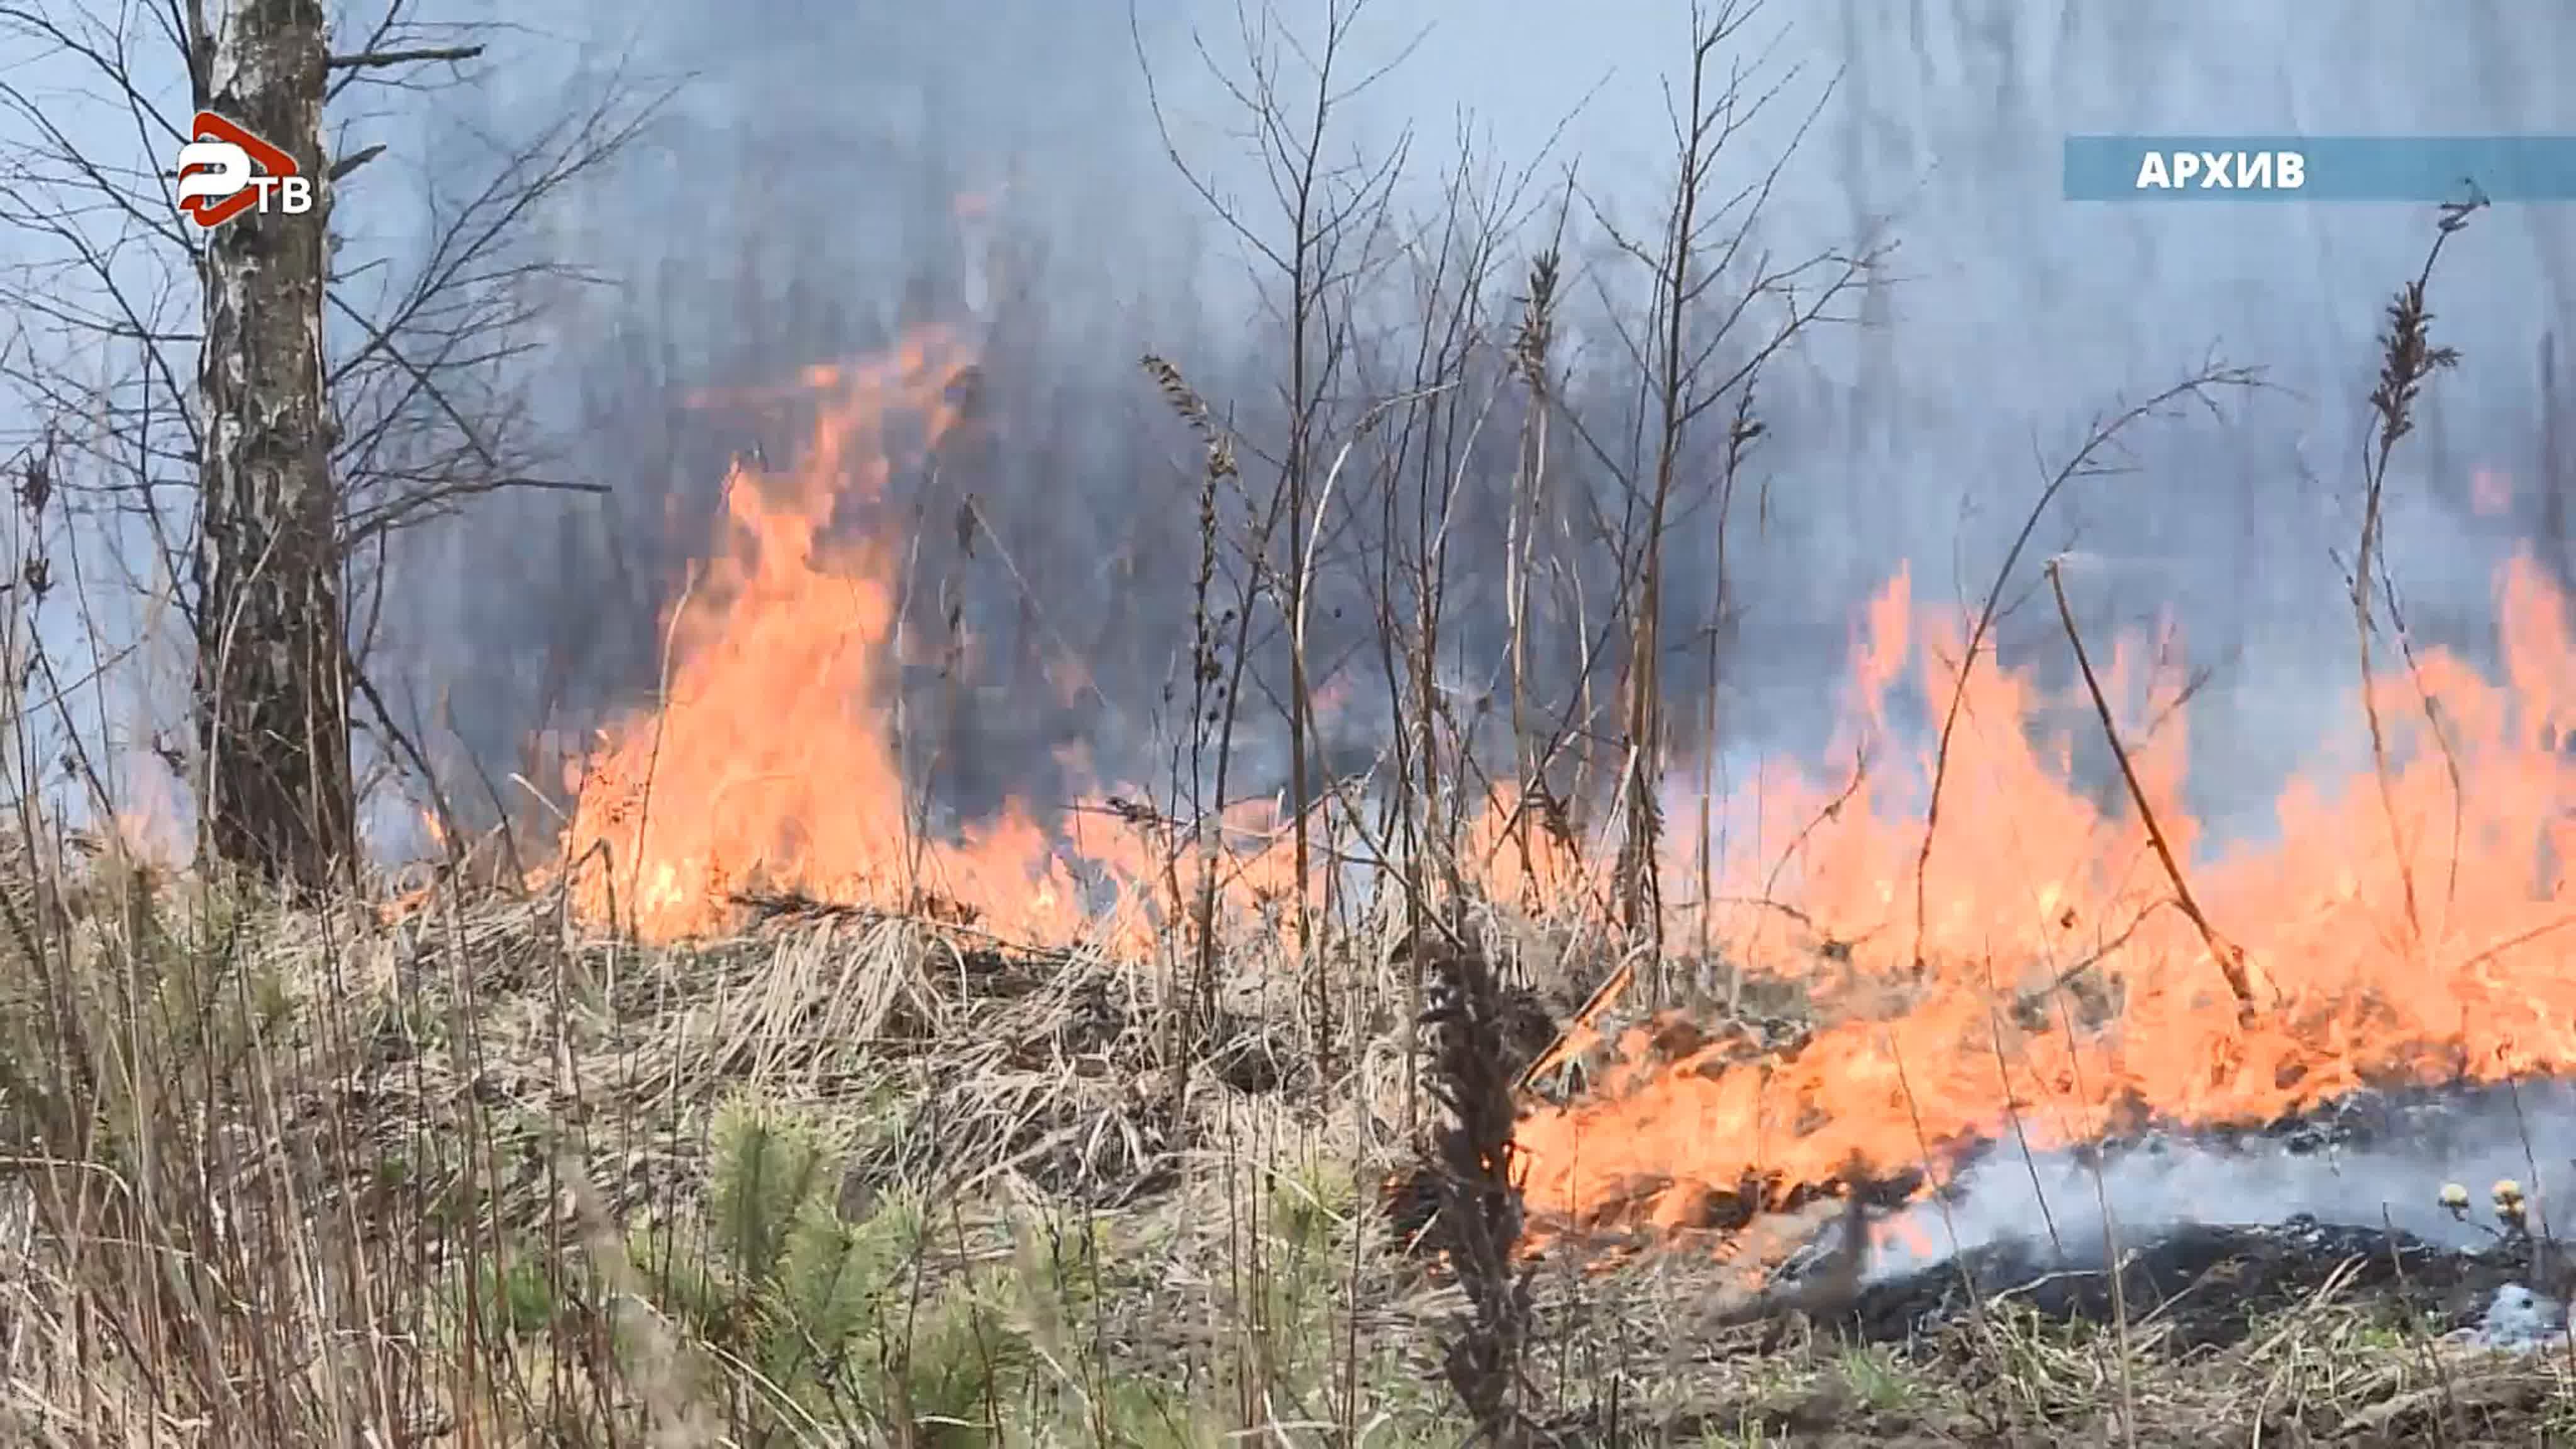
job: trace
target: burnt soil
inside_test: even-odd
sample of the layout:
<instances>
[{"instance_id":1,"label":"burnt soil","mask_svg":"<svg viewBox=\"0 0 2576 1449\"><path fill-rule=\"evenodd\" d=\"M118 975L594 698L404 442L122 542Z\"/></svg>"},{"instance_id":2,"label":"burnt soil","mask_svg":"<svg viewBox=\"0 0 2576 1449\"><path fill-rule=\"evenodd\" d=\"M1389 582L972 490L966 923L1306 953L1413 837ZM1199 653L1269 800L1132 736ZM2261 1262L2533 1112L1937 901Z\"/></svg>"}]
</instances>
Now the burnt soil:
<instances>
[{"instance_id":1,"label":"burnt soil","mask_svg":"<svg viewBox=\"0 0 2576 1449\"><path fill-rule=\"evenodd\" d=\"M2171 1345L2186 1350L2237 1345L2267 1318L2332 1293L2373 1303L2394 1323L2411 1323L2437 1334L2478 1327L2500 1289L2516 1283L2557 1298L2570 1284L2566 1254L2528 1238L2467 1251L2432 1244L2400 1231L2329 1224L2303 1215L2275 1225L2185 1225L2169 1229L2123 1254L2117 1285L2100 1254L2088 1262L2060 1258L2045 1241L2010 1240L1971 1249L1945 1262L1863 1284L1843 1308L1816 1315L1870 1343L1902 1343L1971 1318L1971 1304L2020 1303L2050 1322L2109 1324L2122 1309L2128 1322L2165 1324Z\"/></svg>"}]
</instances>

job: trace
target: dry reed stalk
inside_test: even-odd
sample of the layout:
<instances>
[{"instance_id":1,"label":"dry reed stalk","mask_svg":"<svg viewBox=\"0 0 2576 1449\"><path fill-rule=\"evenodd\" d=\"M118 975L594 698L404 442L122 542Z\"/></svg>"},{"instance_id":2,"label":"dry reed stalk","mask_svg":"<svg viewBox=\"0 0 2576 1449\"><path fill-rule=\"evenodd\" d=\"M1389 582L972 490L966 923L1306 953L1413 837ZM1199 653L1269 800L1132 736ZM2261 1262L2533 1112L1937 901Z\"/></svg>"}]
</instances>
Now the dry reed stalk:
<instances>
[{"instance_id":1,"label":"dry reed stalk","mask_svg":"<svg viewBox=\"0 0 2576 1449\"><path fill-rule=\"evenodd\" d=\"M2409 845L2398 816L2390 745L2377 701L2373 641L2376 632L2371 603L2389 466L2398 442L2415 430L2415 408L2424 385L2435 373L2458 365L2457 350L2430 344L2429 282L2446 243L2484 201L2443 207L2436 234L2417 275L2402 286L2387 307L2387 327L2381 338L2381 369L2368 403L2377 421L2376 436L2364 463L2363 515L2350 579L2361 701L2368 730L2378 791L2398 873L2407 923L2416 949L2426 946Z\"/></svg>"},{"instance_id":2,"label":"dry reed stalk","mask_svg":"<svg viewBox=\"0 0 2576 1449\"><path fill-rule=\"evenodd\" d=\"M2152 848L2173 889L2177 905L2196 928L2238 1004L2240 1021L2249 1021L2257 1011L2243 949L2217 931L2197 901L2149 801L2130 756L2120 738L2108 700L2091 663L2065 591L2059 562L2051 559L2045 570L2062 624L2105 737Z\"/></svg>"},{"instance_id":3,"label":"dry reed stalk","mask_svg":"<svg viewBox=\"0 0 2576 1449\"><path fill-rule=\"evenodd\" d=\"M1521 1409L1522 1362L1531 1329L1530 1271L1514 1261L1524 1217L1512 1138L1516 1112L1502 1034L1504 1007L1490 964L1474 945L1425 937L1415 942L1430 989L1425 1024L1434 1039L1430 1092L1449 1118L1433 1135L1439 1213L1433 1239L1468 1300L1443 1351L1444 1375L1482 1434L1496 1444L1522 1444L1531 1437Z\"/></svg>"},{"instance_id":4,"label":"dry reed stalk","mask_svg":"<svg viewBox=\"0 0 2576 1449\"><path fill-rule=\"evenodd\" d=\"M1509 668L1512 685L1510 719L1519 793L1544 792L1528 714L1530 685L1528 618L1533 545L1545 504L1553 382L1551 374L1561 263L1560 247L1554 242L1531 260L1520 321L1512 341L1509 364L1529 393L1507 527L1505 602L1509 640ZM1513 829L1518 834L1525 907L1539 901L1531 816L1515 802Z\"/></svg>"},{"instance_id":5,"label":"dry reed stalk","mask_svg":"<svg viewBox=\"0 0 2576 1449\"><path fill-rule=\"evenodd\" d=\"M1202 797L1212 730L1229 692L1218 627L1226 621L1210 613L1217 567L1218 499L1221 487L1238 476L1234 438L1216 420L1206 402L1170 361L1149 352L1139 362L1174 412L1201 442L1203 453L1196 494L1198 555L1192 586L1190 711L1186 770L1190 837L1196 853L1196 889L1185 893L1178 869L1184 846L1176 836L1163 854L1165 880L1194 965L1186 985L1175 974L1172 1031L1167 1047L1172 1077L1171 1097L1176 1114L1186 1107L1189 1069L1199 1025L1214 1015L1216 953L1215 886L1219 872L1217 822ZM1184 786L1174 778L1174 813L1178 813ZM1176 754L1175 777L1184 767Z\"/></svg>"}]
</instances>

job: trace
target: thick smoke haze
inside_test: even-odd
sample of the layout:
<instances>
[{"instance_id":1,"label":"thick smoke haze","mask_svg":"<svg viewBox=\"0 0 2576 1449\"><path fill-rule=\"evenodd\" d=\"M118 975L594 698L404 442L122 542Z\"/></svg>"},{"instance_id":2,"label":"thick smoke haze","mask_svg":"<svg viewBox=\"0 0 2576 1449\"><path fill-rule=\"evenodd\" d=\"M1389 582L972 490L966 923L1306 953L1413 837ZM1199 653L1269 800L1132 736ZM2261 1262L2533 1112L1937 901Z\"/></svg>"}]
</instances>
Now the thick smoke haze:
<instances>
[{"instance_id":1,"label":"thick smoke haze","mask_svg":"<svg viewBox=\"0 0 2576 1449\"><path fill-rule=\"evenodd\" d=\"M1778 255L1897 242L1882 281L1764 377L1763 514L1735 522L1723 706L1730 764L1817 737L1861 603L1900 567L1927 599L1974 599L2045 476L2101 412L2174 382L2211 357L2266 369L2274 390L2135 432L2120 475L2086 483L2036 542L2079 552L2078 604L2092 630L2176 623L2191 660L2212 670L2195 739L2198 803L2229 830L2259 829L2280 776L2351 734L2343 571L2357 528L2359 446L2382 306L2432 237L2426 209L2389 206L2100 207L2059 199L2058 142L2079 130L2418 132L2576 130L2543 58L2568 52L2576 21L2546 0L2445 9L2244 4L1962 3L1771 7L1742 31L1740 64L1783 90L1721 174L1754 181L1813 111L1760 231ZM582 712L649 690L657 622L733 452L793 452L794 425L679 405L684 392L774 382L805 363L884 345L902 324L935 316L982 325L1000 413L981 466L1022 513L993 521L1059 625L1026 650L1072 647L1121 707L1083 710L995 741L989 790L1025 789L1051 735L1096 742L1106 769L1137 768L1142 729L1185 639L1185 572L1137 559L1140 539L1185 559L1189 453L1130 362L1146 349L1168 355L1208 395L1255 417L1277 386L1280 329L1257 264L1182 177L1163 140L1265 239L1282 235L1240 111L1208 64L1241 74L1247 31L1234 7L1054 5L987 2L964 8L774 4L757 27L677 8L629 21L642 70L689 73L664 124L556 240L617 281L578 302L537 380L579 465L619 490L604 510L519 500L463 527L447 558L475 582L424 579L412 636L476 751L504 759L546 710ZM1529 171L1523 219L1493 289L1504 306L1570 184L1576 344L1568 359L1576 392L1615 404L1629 373L1601 316L1642 304L1642 274L1602 244L1597 216L1648 233L1672 168L1667 89L1688 49L1683 7L1651 0L1446 6L1378 0L1352 33L1346 74L1392 65L1337 114L1338 155L1367 166L1405 147L1398 215L1430 217L1465 145L1488 180ZM2494 562L2535 532L2544 482L2542 354L2576 302L2566 213L2530 206L2479 216L2436 282L2437 333L2467 360L2439 382L2393 486L2388 554L2419 639L2487 652ZM1676 542L1685 630L1707 617L1712 547ZM2053 623L2031 609L2005 631L2005 658L2059 669ZM985 633L1029 626L1023 601L989 569L972 582ZM2469 497L2480 471L2512 482L2514 510L2481 518ZM1287 7L1279 24L1311 46L1322 7ZM1462 627L1466 653L1496 637L1491 619Z\"/></svg>"},{"instance_id":2,"label":"thick smoke haze","mask_svg":"<svg viewBox=\"0 0 2576 1449\"><path fill-rule=\"evenodd\" d=\"M599 279L551 289L541 334L501 390L530 407L563 476L608 486L607 496L504 495L404 543L385 629L394 695L446 757L518 769L540 730L579 731L651 697L662 613L706 539L729 458L794 456L803 421L745 399L936 319L965 329L981 347L984 427L944 482L911 478L852 528L904 529L939 488L973 492L1016 571L927 549L915 585L963 592L983 690L954 803L970 812L1014 791L1047 800L1055 749L1083 742L1107 775L1147 774L1163 689L1186 654L1192 450L1134 360L1158 352L1255 435L1275 420L1283 344L1274 285L1165 148L1269 240L1283 235L1243 112L1209 64L1242 77L1246 47L1314 51L1323 4L1279 4L1276 18L1209 0L967 0L941 7L844 0L638 7L550 0L511 9L472 85L376 102L351 136L390 148L342 197L345 224L398 253L436 212L421 198L474 172L478 137L526 135L609 84L672 95L638 145L537 217L525 247ZM2058 144L2067 131L2576 132L2555 59L2576 52L2576 13L2551 0L2428 6L2199 0L2157 6L1846 0L1757 12L1729 56L1777 100L1721 164L1721 191L1752 183L1795 141L1758 236L1777 257L1896 243L1881 279L1764 373L1758 502L1739 500L1727 556L1721 726L1728 769L1820 738L1861 606L1900 568L1921 598L1974 600L2051 467L2103 411L2171 384L2211 357L2267 369L2273 390L2136 432L2121 476L2088 481L2036 541L2078 553L2077 606L2095 632L2175 621L2192 661L2212 669L2194 732L2197 803L2225 830L2258 830L2285 772L2350 747L2349 612L2340 565L2357 531L2359 448L2381 309L2432 237L2426 209L2394 206L2082 207L2059 199ZM1566 214L1569 396L1611 435L1634 384L1609 322L1642 308L1644 278L1601 228L1652 232L1672 169L1671 93L1688 55L1688 14L1676 0L1374 0L1348 40L1347 76L1378 74L1337 113L1327 152L1365 170L1402 151L1379 322L1400 339L1411 274L1461 157L1491 193L1519 186L1517 220L1486 290L1503 331L1528 257ZM2576 308L2576 242L2565 210L2522 206L2479 216L2435 282L2436 337L2466 355L2433 395L2393 479L2388 554L2418 639L2489 652L2495 561L2545 532L2543 356ZM1675 534L1674 635L1702 629L1720 586L1705 517ZM1461 584L1450 670L1469 694L1495 673L1497 599ZM2030 607L2004 629L2005 660L2063 670L2052 619ZM1047 661L1070 653L1101 689L1059 709ZM1342 644L1364 633L1358 566L1336 588ZM2512 484L2502 517L2470 507L2481 472ZM1292 54L1281 73L1294 114L1310 81ZM1498 518L1463 517L1460 537L1491 548ZM1673 697L1697 699L1696 662L1676 660ZM1331 748L1365 760L1367 724Z\"/></svg>"}]
</instances>

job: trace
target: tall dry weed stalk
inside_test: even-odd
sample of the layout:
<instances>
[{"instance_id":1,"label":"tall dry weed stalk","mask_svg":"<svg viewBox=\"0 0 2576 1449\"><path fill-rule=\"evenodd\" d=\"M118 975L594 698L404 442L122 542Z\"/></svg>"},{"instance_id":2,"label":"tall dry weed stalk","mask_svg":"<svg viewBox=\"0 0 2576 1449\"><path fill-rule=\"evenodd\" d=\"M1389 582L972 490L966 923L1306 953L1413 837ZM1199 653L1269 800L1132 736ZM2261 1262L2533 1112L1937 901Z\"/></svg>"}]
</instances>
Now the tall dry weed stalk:
<instances>
[{"instance_id":1,"label":"tall dry weed stalk","mask_svg":"<svg viewBox=\"0 0 2576 1449\"><path fill-rule=\"evenodd\" d=\"M1241 659L1240 621L1234 611L1212 614L1218 562L1220 490L1240 476L1234 439L1173 363L1150 352L1139 363L1175 414L1189 427L1204 449L1196 494L1198 553L1191 594L1191 672L1186 743L1175 745L1172 813L1191 821L1188 844L1175 837L1164 854L1167 887L1177 916L1187 921L1185 941L1191 967L1188 982L1178 984L1169 1050L1176 1112L1186 1103L1189 1067L1199 1026L1214 1015L1218 952L1216 912L1225 771L1221 762L1231 738L1232 713L1229 704L1240 670L1228 671L1223 626L1237 623L1236 659ZM1185 894L1177 863L1186 849L1195 855L1195 878ZM1213 753L1217 756L1214 805L1204 797Z\"/></svg>"},{"instance_id":2,"label":"tall dry weed stalk","mask_svg":"<svg viewBox=\"0 0 2576 1449\"><path fill-rule=\"evenodd\" d=\"M2473 201L2444 207L2419 274L2402 285L2387 307L2379 376L2369 399L2375 434L2365 459L2362 519L2350 582L2361 696L2381 803L2399 876L2405 914L2413 944L2420 950L2427 945L2408 841L2398 814L2387 730L2378 704L2374 644L2377 632L2372 597L2375 587L2389 587L2379 556L2388 472L2397 444L2415 430L2417 406L2424 386L2435 373L2457 366L2458 351L2430 342L2429 283L2447 242L2484 203Z\"/></svg>"},{"instance_id":3,"label":"tall dry weed stalk","mask_svg":"<svg viewBox=\"0 0 2576 1449\"><path fill-rule=\"evenodd\" d=\"M1515 1166L1513 1077L1504 1055L1504 1005L1491 964L1463 928L1451 939L1422 937L1416 945L1430 990L1424 1024L1434 1041L1429 1090L1448 1118L1433 1133L1438 1217L1429 1241L1441 1251L1467 1301L1443 1349L1443 1374L1483 1436L1492 1443L1520 1445L1531 1438L1522 1408L1522 1362L1530 1334L1531 1288L1529 1271L1515 1260L1525 1212Z\"/></svg>"},{"instance_id":4,"label":"tall dry weed stalk","mask_svg":"<svg viewBox=\"0 0 2576 1449\"><path fill-rule=\"evenodd\" d=\"M1623 925L1646 956L1656 1002L1666 1001L1664 885L1660 875L1664 767L1671 728L1664 685L1668 531L1676 520L1712 492L1723 516L1724 490L1698 480L1696 435L1702 422L1747 390L1768 360L1813 325L1847 321L1835 304L1875 274L1888 249L1881 244L1851 254L1831 249L1785 265L1772 262L1752 240L1783 170L1835 91L1828 81L1782 151L1755 177L1736 187L1721 176L1744 132L1787 88L1750 82L1743 64L1717 65L1761 8L1761 0L1691 0L1688 66L1674 89L1674 170L1660 233L1651 240L1625 236L1601 217L1616 246L1646 268L1652 298L1641 339L1631 341L1640 368L1638 438L1646 447L1626 480L1623 598L1628 644L1622 701L1619 803L1625 826L1618 847L1616 896Z\"/></svg>"},{"instance_id":5,"label":"tall dry weed stalk","mask_svg":"<svg viewBox=\"0 0 2576 1449\"><path fill-rule=\"evenodd\" d=\"M1515 801L1513 825L1523 873L1524 905L1534 905L1540 898L1535 863L1535 821L1527 797L1547 797L1542 760L1530 711L1529 607L1536 539L1547 504L1550 411L1553 405L1553 361L1562 263L1561 248L1553 241L1530 262L1520 319L1510 345L1510 367L1528 394L1507 534L1505 595L1509 644L1511 730L1516 754L1516 786L1523 799Z\"/></svg>"}]
</instances>

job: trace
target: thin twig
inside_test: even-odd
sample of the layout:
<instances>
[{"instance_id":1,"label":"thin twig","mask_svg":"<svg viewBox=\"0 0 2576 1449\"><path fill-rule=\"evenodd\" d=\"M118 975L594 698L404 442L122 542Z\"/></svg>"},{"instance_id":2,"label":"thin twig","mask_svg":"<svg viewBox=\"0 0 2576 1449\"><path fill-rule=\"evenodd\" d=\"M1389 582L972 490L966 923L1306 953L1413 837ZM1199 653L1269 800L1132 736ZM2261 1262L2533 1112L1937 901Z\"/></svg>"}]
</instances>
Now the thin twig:
<instances>
[{"instance_id":1,"label":"thin twig","mask_svg":"<svg viewBox=\"0 0 2576 1449\"><path fill-rule=\"evenodd\" d=\"M2240 1021L2250 1021L2256 1010L2242 949L2220 935L2194 898L2179 863L2159 823L2129 755L2119 736L2111 708L2088 656L2066 595L2059 561L2051 560L2045 568L2062 624L2107 741L2153 849L2173 888L2178 906L2197 929L2239 1005Z\"/></svg>"},{"instance_id":2,"label":"thin twig","mask_svg":"<svg viewBox=\"0 0 2576 1449\"><path fill-rule=\"evenodd\" d=\"M1928 874L1940 817L1952 740L1965 706L1970 678L2004 607L2003 597L2044 516L2064 490L2078 479L2108 472L2096 460L2131 426L2187 399L2212 407L2212 395L2221 388L2248 389L2262 385L2260 369L2214 365L2098 423L2084 441L2042 488L1999 566L1971 630L1944 715L1935 750L1922 836L1915 864L1915 965L1922 966L1928 919Z\"/></svg>"}]
</instances>

